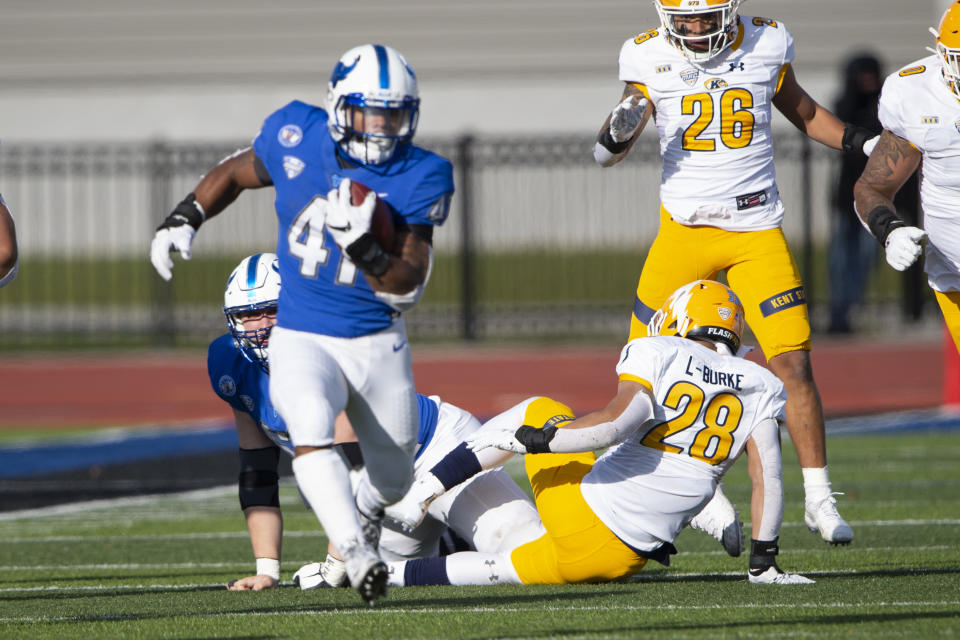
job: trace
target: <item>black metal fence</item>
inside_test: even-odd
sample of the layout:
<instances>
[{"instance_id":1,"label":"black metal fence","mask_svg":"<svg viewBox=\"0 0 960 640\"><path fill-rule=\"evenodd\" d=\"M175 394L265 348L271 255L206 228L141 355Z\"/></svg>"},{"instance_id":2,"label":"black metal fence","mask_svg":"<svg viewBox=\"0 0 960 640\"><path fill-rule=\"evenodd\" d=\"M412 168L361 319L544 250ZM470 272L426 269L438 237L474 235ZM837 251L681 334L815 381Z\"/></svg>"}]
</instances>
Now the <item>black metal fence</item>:
<instances>
[{"instance_id":1,"label":"black metal fence","mask_svg":"<svg viewBox=\"0 0 960 640\"><path fill-rule=\"evenodd\" d=\"M32 348L196 344L224 329L220 308L225 278L244 255L274 248L276 235L272 188L244 193L226 212L206 223L197 236L191 262L176 261L173 283L163 282L153 271L148 258L153 229L208 168L244 143L198 144L155 142L138 144L5 144L0 155L0 189L16 217L22 267L16 283L0 292L0 348ZM645 253L657 230L660 163L656 138L643 136L622 165L603 171L592 160L592 135L525 138L483 136L420 140L422 144L454 160L458 190L448 223L435 234L436 266L426 297L407 319L411 335L441 339L619 337L625 335L637 280ZM776 139L778 182L786 206L785 229L803 273L814 312L826 296L826 244L838 154L793 135ZM926 297L922 277L907 285L887 268L880 267L866 299L879 326L892 316L921 318Z\"/></svg>"}]
</instances>

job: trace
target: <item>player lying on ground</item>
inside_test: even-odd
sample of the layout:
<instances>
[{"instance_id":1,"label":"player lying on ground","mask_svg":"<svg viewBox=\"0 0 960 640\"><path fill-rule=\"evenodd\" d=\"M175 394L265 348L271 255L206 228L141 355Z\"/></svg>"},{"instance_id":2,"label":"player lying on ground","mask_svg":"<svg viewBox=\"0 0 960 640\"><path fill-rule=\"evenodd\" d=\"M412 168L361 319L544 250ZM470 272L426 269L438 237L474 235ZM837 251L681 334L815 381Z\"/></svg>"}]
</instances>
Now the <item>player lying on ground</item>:
<instances>
[{"instance_id":1,"label":"player lying on ground","mask_svg":"<svg viewBox=\"0 0 960 640\"><path fill-rule=\"evenodd\" d=\"M605 408L575 420L569 408L549 398L531 398L489 422L417 482L398 507L408 525L414 525L431 501L479 469L499 465L514 452L524 453L527 472L546 534L506 554L458 553L446 557L390 563L391 585L539 584L596 582L620 579L640 571L650 558L668 565L676 535L712 499L721 477L745 449L755 470L753 492L749 582L804 585L812 580L780 570L776 563L783 502L779 423L783 418L785 395L782 383L765 368L734 355L738 351L743 327L743 308L732 290L717 282L700 280L683 286L672 295L651 321L650 336L632 340L624 348L617 366L618 392ZM592 451L617 444L597 461Z\"/></svg>"},{"instance_id":2,"label":"player lying on ground","mask_svg":"<svg viewBox=\"0 0 960 640\"><path fill-rule=\"evenodd\" d=\"M232 407L240 446L239 494L256 560L257 574L230 581L230 590L263 590L279 585L283 520L278 499L278 467L280 452L293 456L293 447L285 423L275 410L269 396L269 338L274 325L281 284L274 253L263 253L246 257L231 274L226 286L224 306L229 332L213 341L208 350L208 371L215 393ZM541 535L544 531L532 502L503 469L495 469L477 476L432 503L426 518L414 531L405 531L397 524L386 521L380 541L380 554L386 559L396 560L438 554L440 538L448 527L475 550L495 553L504 552ZM428 470L464 439L481 427L471 414L435 397L418 395L419 417L418 443L414 465L416 477ZM327 586L347 586L345 564L333 553L322 563L310 563L297 572L295 582L305 589ZM350 425L344 419L337 424L336 447L356 479L363 474L362 457Z\"/></svg>"}]
</instances>

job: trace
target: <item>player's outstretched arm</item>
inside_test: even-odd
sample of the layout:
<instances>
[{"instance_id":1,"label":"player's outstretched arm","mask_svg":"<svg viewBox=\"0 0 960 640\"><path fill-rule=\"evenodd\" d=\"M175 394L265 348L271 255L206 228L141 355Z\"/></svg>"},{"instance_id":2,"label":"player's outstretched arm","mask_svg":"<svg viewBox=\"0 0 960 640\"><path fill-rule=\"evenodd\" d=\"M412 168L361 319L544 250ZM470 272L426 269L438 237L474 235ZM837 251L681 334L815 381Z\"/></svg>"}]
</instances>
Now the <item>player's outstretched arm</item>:
<instances>
[{"instance_id":1,"label":"player's outstretched arm","mask_svg":"<svg viewBox=\"0 0 960 640\"><path fill-rule=\"evenodd\" d=\"M791 585L800 584L810 584L815 582L801 575L784 572L777 564L776 557L779 552L779 533L784 512L782 477L782 462L778 422L767 418L756 427L747 442L746 448L750 467L750 475L754 485L751 507L752 534L748 578L751 583Z\"/></svg>"},{"instance_id":2,"label":"player's outstretched arm","mask_svg":"<svg viewBox=\"0 0 960 640\"><path fill-rule=\"evenodd\" d=\"M1 196L0 198L0 288L12 282L17 273L18 259L18 250L14 220Z\"/></svg>"},{"instance_id":3,"label":"player's outstretched arm","mask_svg":"<svg viewBox=\"0 0 960 640\"><path fill-rule=\"evenodd\" d=\"M201 224L206 220L216 215L232 203L244 189L259 188L273 183L252 148L245 148L226 158L210 170L200 181L191 193L182 200L156 230L151 246L151 261L160 276L169 281L172 277L173 262L169 252L176 250L184 260L190 259L192 241Z\"/></svg>"},{"instance_id":4,"label":"player's outstretched arm","mask_svg":"<svg viewBox=\"0 0 960 640\"><path fill-rule=\"evenodd\" d=\"M249 534L256 565L256 574L231 581L226 586L231 590L260 590L273 588L279 585L282 535L283 522L278 497L278 473L279 450L260 430L250 415L234 409L240 452L239 495Z\"/></svg>"},{"instance_id":5,"label":"player's outstretched arm","mask_svg":"<svg viewBox=\"0 0 960 640\"><path fill-rule=\"evenodd\" d=\"M809 137L829 147L851 153L870 153L864 150L864 145L869 143L868 147L875 142L876 132L856 125L845 124L830 111L818 103L799 85L792 67L787 65L779 90L773 100L774 106L795 126Z\"/></svg>"},{"instance_id":6,"label":"player's outstretched arm","mask_svg":"<svg viewBox=\"0 0 960 640\"><path fill-rule=\"evenodd\" d=\"M602 409L559 425L522 425L512 433L506 430L499 433L481 430L468 439L468 444L475 452L489 446L520 453L569 453L593 451L611 446L628 438L645 422L653 416L653 403L650 392L646 387L634 381L624 380L619 383L617 395Z\"/></svg>"},{"instance_id":7,"label":"player's outstretched arm","mask_svg":"<svg viewBox=\"0 0 960 640\"><path fill-rule=\"evenodd\" d=\"M773 100L774 106L797 128L811 138L835 149L841 149L844 130L844 124L831 112L819 104L799 85L792 67L788 64L779 89Z\"/></svg>"},{"instance_id":8,"label":"player's outstretched arm","mask_svg":"<svg viewBox=\"0 0 960 640\"><path fill-rule=\"evenodd\" d=\"M594 149L594 160L603 167L608 167L617 163L626 156L653 111L652 105L644 95L639 86L633 83L626 83L621 100L608 116L598 134Z\"/></svg>"},{"instance_id":9,"label":"player's outstretched arm","mask_svg":"<svg viewBox=\"0 0 960 640\"><path fill-rule=\"evenodd\" d=\"M909 142L885 129L870 156L864 171L854 186L855 208L863 224L885 249L886 259L893 268L903 271L917 260L927 236L920 228L908 225L897 215L893 201L894 196L916 170L922 159L922 153Z\"/></svg>"}]
</instances>

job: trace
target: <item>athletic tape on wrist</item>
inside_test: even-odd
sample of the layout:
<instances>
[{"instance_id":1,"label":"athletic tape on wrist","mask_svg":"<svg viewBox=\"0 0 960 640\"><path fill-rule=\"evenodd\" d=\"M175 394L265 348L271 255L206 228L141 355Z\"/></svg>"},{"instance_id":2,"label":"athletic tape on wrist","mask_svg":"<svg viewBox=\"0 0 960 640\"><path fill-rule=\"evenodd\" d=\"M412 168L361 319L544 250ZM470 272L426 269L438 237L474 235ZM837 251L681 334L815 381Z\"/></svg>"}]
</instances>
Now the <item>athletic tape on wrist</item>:
<instances>
[{"instance_id":1,"label":"athletic tape on wrist","mask_svg":"<svg viewBox=\"0 0 960 640\"><path fill-rule=\"evenodd\" d=\"M256 558L256 575L267 575L278 581L280 578L280 562L278 559L270 558Z\"/></svg>"}]
</instances>

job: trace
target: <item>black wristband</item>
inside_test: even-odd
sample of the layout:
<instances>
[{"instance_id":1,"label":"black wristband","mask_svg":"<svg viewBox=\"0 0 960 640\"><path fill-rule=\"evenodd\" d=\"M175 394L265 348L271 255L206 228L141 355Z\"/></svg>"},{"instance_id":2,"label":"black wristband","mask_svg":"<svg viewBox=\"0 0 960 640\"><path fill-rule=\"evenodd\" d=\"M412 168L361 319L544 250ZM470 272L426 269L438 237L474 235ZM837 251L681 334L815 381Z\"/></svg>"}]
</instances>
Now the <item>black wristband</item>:
<instances>
[{"instance_id":1,"label":"black wristband","mask_svg":"<svg viewBox=\"0 0 960 640\"><path fill-rule=\"evenodd\" d=\"M390 268L390 258L379 245L372 233L367 232L345 248L345 252L361 271L378 278Z\"/></svg>"},{"instance_id":2,"label":"black wristband","mask_svg":"<svg viewBox=\"0 0 960 640\"><path fill-rule=\"evenodd\" d=\"M157 229L172 228L186 225L190 225L194 230L198 230L205 218L204 214L195 200L195 195L192 191L188 196L176 206L173 211L161 224Z\"/></svg>"},{"instance_id":3,"label":"black wristband","mask_svg":"<svg viewBox=\"0 0 960 640\"><path fill-rule=\"evenodd\" d=\"M751 539L751 547L749 565L750 569L764 570L772 566L776 566L775 556L779 554L778 537L770 541L760 541Z\"/></svg>"},{"instance_id":4,"label":"black wristband","mask_svg":"<svg viewBox=\"0 0 960 640\"><path fill-rule=\"evenodd\" d=\"M870 130L860 126L851 124L847 124L844 129L842 140L842 148L844 152L850 153L854 152L859 153L863 153L863 147L866 141L878 134Z\"/></svg>"},{"instance_id":5,"label":"black wristband","mask_svg":"<svg viewBox=\"0 0 960 640\"><path fill-rule=\"evenodd\" d=\"M892 231L897 228L907 226L905 221L899 218L893 210L885 206L880 205L869 212L867 216L867 225L871 232L883 247L887 238Z\"/></svg>"},{"instance_id":6,"label":"black wristband","mask_svg":"<svg viewBox=\"0 0 960 640\"><path fill-rule=\"evenodd\" d=\"M549 426L538 428L527 425L522 425L515 433L515 438L526 447L528 453L550 453L549 443L555 436L557 431L557 427Z\"/></svg>"},{"instance_id":7,"label":"black wristband","mask_svg":"<svg viewBox=\"0 0 960 640\"><path fill-rule=\"evenodd\" d=\"M612 136L608 127L600 136L597 140L601 145L613 154L619 154L625 151L633 137L622 142L615 142L612 137Z\"/></svg>"}]
</instances>

